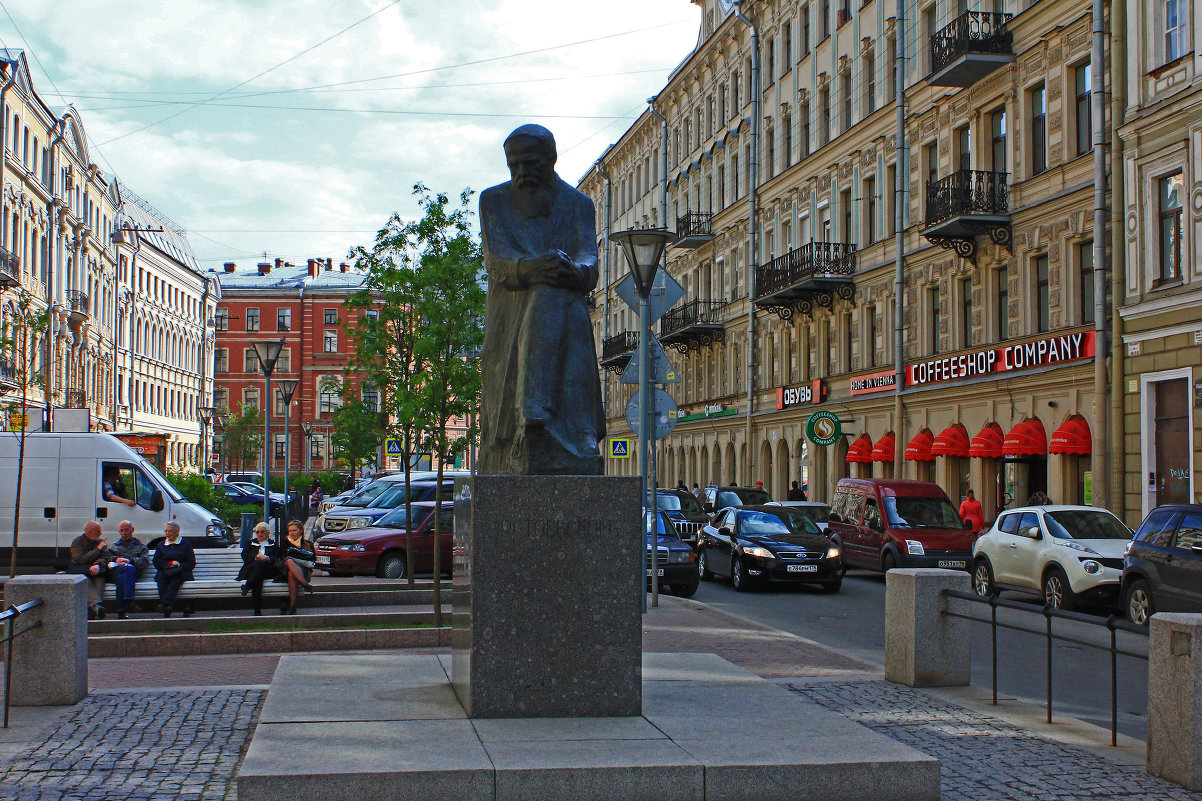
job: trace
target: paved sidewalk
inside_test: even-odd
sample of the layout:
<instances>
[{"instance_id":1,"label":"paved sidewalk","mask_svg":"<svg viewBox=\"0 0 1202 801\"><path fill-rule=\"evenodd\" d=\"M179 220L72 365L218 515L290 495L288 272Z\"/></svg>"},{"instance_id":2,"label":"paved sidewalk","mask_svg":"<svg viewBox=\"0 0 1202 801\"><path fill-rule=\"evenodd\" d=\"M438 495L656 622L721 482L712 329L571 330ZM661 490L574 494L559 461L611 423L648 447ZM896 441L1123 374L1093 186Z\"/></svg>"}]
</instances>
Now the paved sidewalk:
<instances>
[{"instance_id":1,"label":"paved sidewalk","mask_svg":"<svg viewBox=\"0 0 1202 801\"><path fill-rule=\"evenodd\" d=\"M1110 750L1107 731L1061 719L1055 726L1040 725L1041 711L1016 702L993 708L974 690L914 690L884 682L880 669L800 637L729 615L695 601L666 597L644 620L644 651L713 653L875 730L942 760L942 789L944 801L1100 801L1105 798L1138 801L1202 801L1202 796L1146 775L1139 744ZM234 776L280 656L276 653L226 656L93 659L88 662L92 696L72 708L16 711L14 728L0 734L0 798L4 801L167 801L235 801ZM396 653L448 653L446 648L405 649Z\"/></svg>"}]
</instances>

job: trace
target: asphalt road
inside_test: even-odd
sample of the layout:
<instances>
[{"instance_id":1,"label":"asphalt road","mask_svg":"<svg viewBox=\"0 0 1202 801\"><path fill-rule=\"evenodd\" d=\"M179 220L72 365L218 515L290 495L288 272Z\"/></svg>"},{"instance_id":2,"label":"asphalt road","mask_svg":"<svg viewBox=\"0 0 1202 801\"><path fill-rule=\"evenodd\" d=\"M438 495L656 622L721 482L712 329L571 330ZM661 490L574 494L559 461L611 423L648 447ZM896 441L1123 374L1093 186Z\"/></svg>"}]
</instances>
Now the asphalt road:
<instances>
[{"instance_id":1,"label":"asphalt road","mask_svg":"<svg viewBox=\"0 0 1202 801\"><path fill-rule=\"evenodd\" d=\"M859 659L879 665L884 664L884 575L854 569L848 573L838 594L826 595L816 587L775 587L737 594L726 580L702 582L695 598L723 611L799 635ZM1110 653L1074 643L1053 641L1053 715L1066 714L1110 729ZM1047 656L1044 619L1033 602L1033 613L999 609L998 621L1036 629L1037 634L998 629L998 686L1000 698L1017 698L1040 705L1046 704ZM1147 662L1119 655L1118 659L1118 728L1120 733L1142 740L1146 738ZM991 637L989 624L972 623L972 683L987 697L991 690ZM1104 628L1054 619L1053 632L1107 647L1110 633ZM1147 637L1118 632L1119 649L1147 654ZM1004 592L1003 598L1019 601L1035 600L1029 596ZM988 618L988 607L974 608L974 613ZM1107 609L1082 610L1097 613L1103 622Z\"/></svg>"}]
</instances>

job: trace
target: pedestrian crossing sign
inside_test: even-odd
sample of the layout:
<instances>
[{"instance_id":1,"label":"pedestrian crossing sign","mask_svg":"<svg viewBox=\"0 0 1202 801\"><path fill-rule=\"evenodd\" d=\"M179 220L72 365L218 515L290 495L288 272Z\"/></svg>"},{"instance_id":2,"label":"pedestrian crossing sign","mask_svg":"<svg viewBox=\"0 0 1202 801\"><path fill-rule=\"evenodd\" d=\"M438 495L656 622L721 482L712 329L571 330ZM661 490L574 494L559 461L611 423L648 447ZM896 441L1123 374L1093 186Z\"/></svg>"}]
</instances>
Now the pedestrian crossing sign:
<instances>
[{"instance_id":1,"label":"pedestrian crossing sign","mask_svg":"<svg viewBox=\"0 0 1202 801\"><path fill-rule=\"evenodd\" d=\"M616 459L623 458L630 458L630 450L631 438L615 438L610 440L610 449L609 456Z\"/></svg>"},{"instance_id":2,"label":"pedestrian crossing sign","mask_svg":"<svg viewBox=\"0 0 1202 801\"><path fill-rule=\"evenodd\" d=\"M388 456L399 456L403 455L402 442L400 438L385 438L385 451Z\"/></svg>"}]
</instances>

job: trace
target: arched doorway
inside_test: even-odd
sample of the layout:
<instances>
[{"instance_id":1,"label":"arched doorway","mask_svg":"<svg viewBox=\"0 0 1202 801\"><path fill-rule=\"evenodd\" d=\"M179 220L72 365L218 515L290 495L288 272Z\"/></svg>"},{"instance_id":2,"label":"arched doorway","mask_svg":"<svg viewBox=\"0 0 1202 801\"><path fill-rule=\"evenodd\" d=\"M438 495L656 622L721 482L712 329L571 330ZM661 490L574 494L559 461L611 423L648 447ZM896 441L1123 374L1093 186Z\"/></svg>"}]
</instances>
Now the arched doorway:
<instances>
[{"instance_id":1,"label":"arched doorway","mask_svg":"<svg viewBox=\"0 0 1202 801\"><path fill-rule=\"evenodd\" d=\"M775 477L772 492L774 498L781 500L786 498L792 480L796 480L793 474L793 464L790 456L788 443L786 439L782 437L777 446L777 456L775 464Z\"/></svg>"},{"instance_id":2,"label":"arched doorway","mask_svg":"<svg viewBox=\"0 0 1202 801\"><path fill-rule=\"evenodd\" d=\"M722 474L722 453L720 444L715 442L711 455L710 476L710 483L717 484L721 484Z\"/></svg>"},{"instance_id":3,"label":"arched doorway","mask_svg":"<svg viewBox=\"0 0 1202 801\"><path fill-rule=\"evenodd\" d=\"M772 451L770 442L766 440L761 443L759 454L759 459L756 468L756 475L748 477L752 486L757 481L764 481L766 485L770 485L772 473Z\"/></svg>"},{"instance_id":4,"label":"arched doorway","mask_svg":"<svg viewBox=\"0 0 1202 801\"><path fill-rule=\"evenodd\" d=\"M724 474L719 478L718 483L723 484L728 484L735 480L736 472L736 457L733 442L727 444L726 449L726 462Z\"/></svg>"}]
</instances>

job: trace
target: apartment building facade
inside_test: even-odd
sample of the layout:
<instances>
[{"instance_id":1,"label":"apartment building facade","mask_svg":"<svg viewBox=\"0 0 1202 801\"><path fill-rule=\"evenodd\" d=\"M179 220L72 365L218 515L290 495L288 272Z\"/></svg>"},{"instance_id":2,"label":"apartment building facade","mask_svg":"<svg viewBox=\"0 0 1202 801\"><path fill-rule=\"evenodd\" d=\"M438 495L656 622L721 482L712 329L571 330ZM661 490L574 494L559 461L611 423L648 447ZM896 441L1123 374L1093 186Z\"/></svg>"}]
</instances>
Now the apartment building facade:
<instances>
[{"instance_id":1,"label":"apartment building facade","mask_svg":"<svg viewBox=\"0 0 1202 801\"><path fill-rule=\"evenodd\" d=\"M1094 392L1093 195L1090 3L1060 0L1029 5L1003 1L987 12L944 3L907 2L904 30L893 2L753 0L728 13L717 0L694 0L703 12L698 44L635 124L603 154L579 185L598 205L598 232L666 226L678 236L666 255L668 269L687 293L657 328L684 380L667 388L682 409L676 430L660 442L657 474L661 483L764 483L779 498L794 479L807 484L812 497L829 501L841 476L899 476L938 481L954 500L973 488L991 520L999 508L1044 491L1060 502L1088 502L1097 495L1092 458L1099 427ZM594 323L605 379L610 435L629 436L623 414L633 388L617 380L636 343L637 321L611 290L627 269L601 233L609 280L595 295ZM903 386L897 392L895 310L898 218L900 222ZM814 412L831 411L841 432L826 446L805 431ZM898 141L896 70L904 74L903 135ZM613 460L611 472L636 472L635 460ZM899 169L905 189L894 192Z\"/></svg>"}]
</instances>

